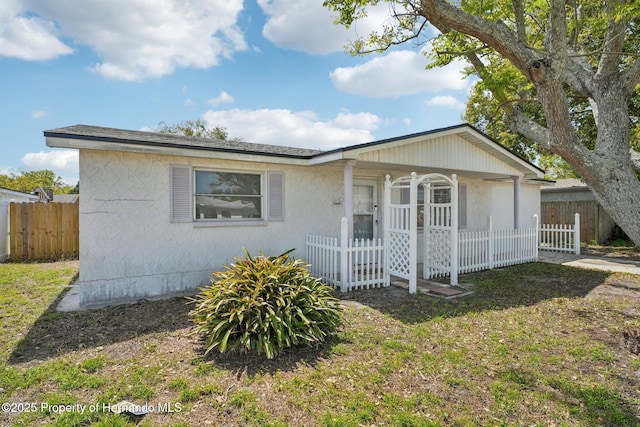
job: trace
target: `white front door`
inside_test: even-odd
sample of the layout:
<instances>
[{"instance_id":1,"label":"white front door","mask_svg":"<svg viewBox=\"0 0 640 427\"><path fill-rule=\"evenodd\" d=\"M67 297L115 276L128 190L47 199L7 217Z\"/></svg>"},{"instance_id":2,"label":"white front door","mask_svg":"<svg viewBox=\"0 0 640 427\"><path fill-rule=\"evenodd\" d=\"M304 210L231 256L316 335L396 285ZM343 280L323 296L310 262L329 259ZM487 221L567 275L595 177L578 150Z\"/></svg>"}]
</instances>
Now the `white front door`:
<instances>
[{"instance_id":1,"label":"white front door","mask_svg":"<svg viewBox=\"0 0 640 427\"><path fill-rule=\"evenodd\" d=\"M374 180L360 179L355 179L353 187L353 221L354 239L372 239L377 237L377 182Z\"/></svg>"}]
</instances>

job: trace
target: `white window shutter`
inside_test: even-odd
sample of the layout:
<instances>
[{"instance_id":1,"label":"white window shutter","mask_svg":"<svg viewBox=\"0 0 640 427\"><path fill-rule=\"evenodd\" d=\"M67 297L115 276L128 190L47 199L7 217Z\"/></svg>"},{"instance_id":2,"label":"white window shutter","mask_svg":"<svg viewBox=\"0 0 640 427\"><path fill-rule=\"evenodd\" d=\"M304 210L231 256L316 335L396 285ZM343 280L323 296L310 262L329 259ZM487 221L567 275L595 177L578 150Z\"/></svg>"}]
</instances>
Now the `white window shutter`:
<instances>
[{"instance_id":1,"label":"white window shutter","mask_svg":"<svg viewBox=\"0 0 640 427\"><path fill-rule=\"evenodd\" d=\"M458 222L459 228L467 228L467 184L458 184L458 215L459 219Z\"/></svg>"},{"instance_id":2,"label":"white window shutter","mask_svg":"<svg viewBox=\"0 0 640 427\"><path fill-rule=\"evenodd\" d=\"M170 221L176 223L193 221L192 207L193 203L192 200L193 196L192 191L192 168L187 165L171 165L170 212Z\"/></svg>"},{"instance_id":3,"label":"white window shutter","mask_svg":"<svg viewBox=\"0 0 640 427\"><path fill-rule=\"evenodd\" d=\"M268 206L268 212L267 221L284 221L284 173L277 171L269 171L267 174L267 181L268 192L267 196Z\"/></svg>"}]
</instances>

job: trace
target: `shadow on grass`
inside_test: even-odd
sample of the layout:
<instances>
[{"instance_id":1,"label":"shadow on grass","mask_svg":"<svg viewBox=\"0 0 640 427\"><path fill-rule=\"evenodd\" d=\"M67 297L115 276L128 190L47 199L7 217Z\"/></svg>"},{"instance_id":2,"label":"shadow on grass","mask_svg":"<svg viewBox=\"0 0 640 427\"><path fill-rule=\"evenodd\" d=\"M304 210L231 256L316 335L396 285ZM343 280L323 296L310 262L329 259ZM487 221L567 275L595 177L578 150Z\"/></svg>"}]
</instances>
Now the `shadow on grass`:
<instances>
[{"instance_id":1,"label":"shadow on grass","mask_svg":"<svg viewBox=\"0 0 640 427\"><path fill-rule=\"evenodd\" d=\"M199 359L204 363L210 363L218 367L232 372L238 380L245 374L249 377L256 375L260 375L269 374L273 375L279 372L287 372L295 370L301 365L313 366L320 360L324 360L332 356L334 347L348 342L348 340L335 334L330 336L324 343L314 346L301 346L289 348L283 351L273 359L267 359L264 355L250 354L239 354L235 353L227 354L221 354L216 352L212 352L208 355ZM204 355L205 349L203 345L198 352Z\"/></svg>"},{"instance_id":2,"label":"shadow on grass","mask_svg":"<svg viewBox=\"0 0 640 427\"><path fill-rule=\"evenodd\" d=\"M470 286L473 293L469 295L452 299L445 299L425 294L409 294L407 290L391 286L387 288L365 290L352 292L339 296L345 300L353 300L371 307L407 324L419 323L438 317L451 317L468 313L522 306L529 306L553 298L579 298L584 297L597 287L604 284L610 273L569 267L554 264L538 263L525 264L463 275L459 276L459 283Z\"/></svg>"},{"instance_id":3,"label":"shadow on grass","mask_svg":"<svg viewBox=\"0 0 640 427\"><path fill-rule=\"evenodd\" d=\"M35 360L43 360L83 348L92 348L129 340L142 335L183 329L191 325L188 315L190 307L184 297L153 301L145 301L135 304L121 305L84 311L68 312L57 312L56 307L68 290L64 290L49 306L32 325L28 332L16 345L8 360L12 364L23 363Z\"/></svg>"},{"instance_id":4,"label":"shadow on grass","mask_svg":"<svg viewBox=\"0 0 640 427\"><path fill-rule=\"evenodd\" d=\"M95 348L134 339L143 335L187 329L193 325L188 315L192 307L185 297L180 297L73 312L57 312L56 308L68 290L64 290L49 306L33 324L24 338L18 342L8 360L12 364L48 359L83 348ZM301 364L313 365L319 358L323 358L331 353L332 347L345 341L333 335L323 345L311 347L299 347L287 349L274 359L270 360L263 356L230 354L224 355L212 352L208 356L196 357L193 363L212 363L221 368L230 370L240 378L244 372L250 376L254 374L290 370ZM205 355L205 347L196 345L195 354Z\"/></svg>"}]
</instances>

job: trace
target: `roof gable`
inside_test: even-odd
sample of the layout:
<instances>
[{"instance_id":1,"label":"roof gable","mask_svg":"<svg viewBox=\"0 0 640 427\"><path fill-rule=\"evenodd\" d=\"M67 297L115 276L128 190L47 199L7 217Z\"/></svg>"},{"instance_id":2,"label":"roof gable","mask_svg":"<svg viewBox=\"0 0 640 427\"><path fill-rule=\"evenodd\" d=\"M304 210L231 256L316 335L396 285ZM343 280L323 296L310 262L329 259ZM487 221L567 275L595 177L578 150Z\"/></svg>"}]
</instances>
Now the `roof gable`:
<instances>
[{"instance_id":1,"label":"roof gable","mask_svg":"<svg viewBox=\"0 0 640 427\"><path fill-rule=\"evenodd\" d=\"M342 148L314 156L314 162L333 161L340 159L350 159L365 162L393 165L401 165L407 168L434 168L446 171L462 171L494 174L502 176L509 175L521 175L533 179L543 179L544 171L517 155L468 124L463 124L450 127Z\"/></svg>"}]
</instances>

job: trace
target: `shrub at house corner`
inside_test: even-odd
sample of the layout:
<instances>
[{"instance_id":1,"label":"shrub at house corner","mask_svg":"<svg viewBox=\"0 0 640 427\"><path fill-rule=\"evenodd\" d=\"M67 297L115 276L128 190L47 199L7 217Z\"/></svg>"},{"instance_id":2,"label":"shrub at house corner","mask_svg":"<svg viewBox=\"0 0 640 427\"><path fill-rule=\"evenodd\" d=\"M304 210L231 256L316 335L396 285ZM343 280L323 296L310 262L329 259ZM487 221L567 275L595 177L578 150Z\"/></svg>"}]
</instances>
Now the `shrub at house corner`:
<instances>
[{"instance_id":1,"label":"shrub at house corner","mask_svg":"<svg viewBox=\"0 0 640 427\"><path fill-rule=\"evenodd\" d=\"M276 257L257 256L253 257L245 250L246 258L236 258L234 264L226 265L225 269L212 275L211 285L205 288L191 301L196 307L189 313L195 325L194 333L203 336L206 344L206 354L215 349L222 353L229 352L264 354L269 360L285 349L294 346L309 346L324 342L340 325L342 309L337 298L333 296L331 288L325 285L317 278L313 277L301 260L291 260L288 252Z\"/></svg>"}]
</instances>

